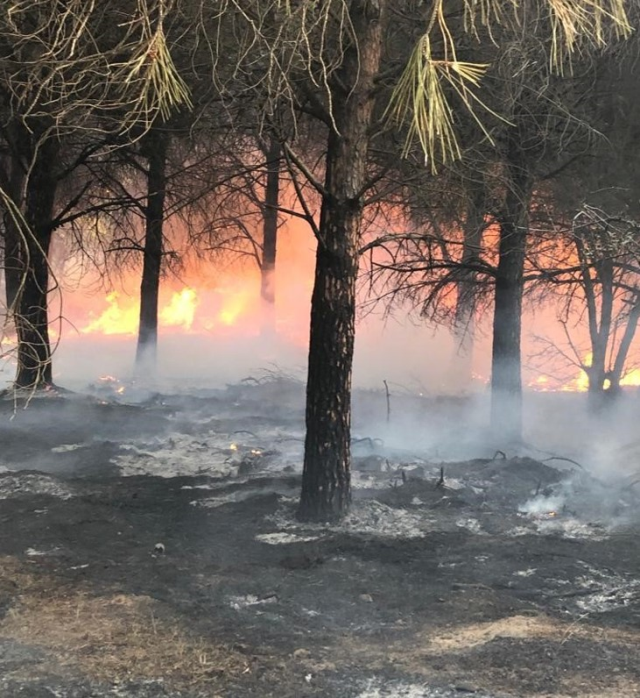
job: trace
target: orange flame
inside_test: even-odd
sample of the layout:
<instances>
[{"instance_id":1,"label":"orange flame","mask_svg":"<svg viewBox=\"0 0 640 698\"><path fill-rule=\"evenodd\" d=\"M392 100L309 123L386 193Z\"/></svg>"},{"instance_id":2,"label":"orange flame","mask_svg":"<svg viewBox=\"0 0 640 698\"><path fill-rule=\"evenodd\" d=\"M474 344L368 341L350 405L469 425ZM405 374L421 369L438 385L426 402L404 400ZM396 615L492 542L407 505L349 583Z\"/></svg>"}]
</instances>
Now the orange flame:
<instances>
[{"instance_id":1,"label":"orange flame","mask_svg":"<svg viewBox=\"0 0 640 698\"><path fill-rule=\"evenodd\" d=\"M198 301L197 295L195 290L187 287L180 291L173 294L168 305L161 310L159 314L159 320L161 325L166 326L181 327L187 330L191 329L193 324Z\"/></svg>"},{"instance_id":2,"label":"orange flame","mask_svg":"<svg viewBox=\"0 0 640 698\"><path fill-rule=\"evenodd\" d=\"M250 310L255 298L255 294L252 294L247 288L242 289L237 289L224 298L222 306L217 316L217 321L223 325L229 327L235 325L240 316Z\"/></svg>"},{"instance_id":3,"label":"orange flame","mask_svg":"<svg viewBox=\"0 0 640 698\"><path fill-rule=\"evenodd\" d=\"M620 380L620 385L630 387L640 387L640 369L635 369L629 372Z\"/></svg>"},{"instance_id":4,"label":"orange flame","mask_svg":"<svg viewBox=\"0 0 640 698\"><path fill-rule=\"evenodd\" d=\"M81 333L101 333L107 335L112 335L121 334L132 335L137 332L139 317L139 304L132 299L128 305L123 305L120 299L122 295L114 291L105 296L108 307L96 318L87 325L81 329Z\"/></svg>"},{"instance_id":5,"label":"orange flame","mask_svg":"<svg viewBox=\"0 0 640 698\"><path fill-rule=\"evenodd\" d=\"M589 388L589 379L585 370L581 368L576 377L560 385L553 385L551 380L544 376L539 376L529 382L528 386L534 390L541 391L557 390L563 392L587 392ZM627 372L621 380L620 385L624 387L640 387L640 369L634 369ZM590 367L592 360L592 353L588 351L583 361L583 366ZM606 379L604 385L606 389L609 385L609 380Z\"/></svg>"},{"instance_id":6,"label":"orange flame","mask_svg":"<svg viewBox=\"0 0 640 698\"><path fill-rule=\"evenodd\" d=\"M550 379L544 375L540 375L535 378L528 383L528 387L538 392L548 392L553 390L550 384Z\"/></svg>"},{"instance_id":7,"label":"orange flame","mask_svg":"<svg viewBox=\"0 0 640 698\"><path fill-rule=\"evenodd\" d=\"M119 293L115 291L106 295L107 308L98 316L81 329L82 334L101 333L107 335L135 335L138 329L140 304L137 299L124 297ZM169 301L159 312L159 323L161 327L179 327L185 330L190 330L193 323L198 300L195 290L188 287L173 293Z\"/></svg>"}]
</instances>

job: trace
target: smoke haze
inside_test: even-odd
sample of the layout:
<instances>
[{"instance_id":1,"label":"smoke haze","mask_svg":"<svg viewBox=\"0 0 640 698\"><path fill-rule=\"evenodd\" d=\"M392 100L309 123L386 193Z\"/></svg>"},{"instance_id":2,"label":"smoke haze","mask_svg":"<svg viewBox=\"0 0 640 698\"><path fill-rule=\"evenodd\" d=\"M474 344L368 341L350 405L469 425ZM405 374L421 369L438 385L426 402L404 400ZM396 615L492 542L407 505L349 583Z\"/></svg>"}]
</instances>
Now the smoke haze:
<instances>
[{"instance_id":1,"label":"smoke haze","mask_svg":"<svg viewBox=\"0 0 640 698\"><path fill-rule=\"evenodd\" d=\"M137 381L135 389L186 392L218 388L270 371L304 381L306 370L310 298L312 290L315 244L305 225L291 220L280 232L275 288L276 292L275 330L265 325L258 268L251 262L190 261L179 273L169 273L162 282L157 382L150 386ZM362 313L358 323L354 365L354 426L358 436L384 439L386 445L400 449L426 449L435 458L452 459L494 455L496 449L512 448L488 433L490 354L490 318L480 318L471 359L458 356L458 341L446 327L431 328L407 308L387 318L382 311ZM60 340L54 356L54 381L64 387L80 391L108 376L122 383L125 399L134 400L137 394L131 385L137 330L139 270L132 268L107 288L99 288L97 278L90 276L64 291ZM634 457L618 457L618 449L633 440L635 420L639 410L635 394L625 395L610 418L601 418L596 427L587 412L585 395L572 392L543 393L528 390L525 399L525 438L532 456L541 456L548 452L584 459L594 468L633 468ZM560 332L553 308L527 310L523 320L524 384L545 390L561 373L552 359L537 357L540 334L560 345ZM575 386L580 371L572 367L563 377L568 387ZM13 367L9 361L2 372L7 382L12 379ZM389 388L391 414L388 419L384 381Z\"/></svg>"}]
</instances>

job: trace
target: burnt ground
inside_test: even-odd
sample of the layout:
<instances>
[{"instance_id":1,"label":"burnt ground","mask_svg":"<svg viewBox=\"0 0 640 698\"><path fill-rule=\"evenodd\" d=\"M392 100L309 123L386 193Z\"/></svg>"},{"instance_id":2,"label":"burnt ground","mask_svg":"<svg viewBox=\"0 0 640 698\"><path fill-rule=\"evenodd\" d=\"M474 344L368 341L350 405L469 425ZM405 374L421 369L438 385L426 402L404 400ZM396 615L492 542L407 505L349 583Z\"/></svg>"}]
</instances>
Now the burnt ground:
<instances>
[{"instance_id":1,"label":"burnt ground","mask_svg":"<svg viewBox=\"0 0 640 698\"><path fill-rule=\"evenodd\" d=\"M302 424L301 389L272 381L190 396L150 395L134 404L116 403L109 394L56 396L33 400L26 411L6 401L0 409L0 695L7 698L324 697L364 698L590 696L640 696L640 561L637 502L632 479L595 479L574 463L503 454L442 464L431 449L399 449L361 430L373 411L371 395L362 399L360 438L354 442L354 511L340 526L299 525L293 517L299 483ZM441 405L431 405L432 421L445 442L461 423L445 434Z\"/></svg>"}]
</instances>

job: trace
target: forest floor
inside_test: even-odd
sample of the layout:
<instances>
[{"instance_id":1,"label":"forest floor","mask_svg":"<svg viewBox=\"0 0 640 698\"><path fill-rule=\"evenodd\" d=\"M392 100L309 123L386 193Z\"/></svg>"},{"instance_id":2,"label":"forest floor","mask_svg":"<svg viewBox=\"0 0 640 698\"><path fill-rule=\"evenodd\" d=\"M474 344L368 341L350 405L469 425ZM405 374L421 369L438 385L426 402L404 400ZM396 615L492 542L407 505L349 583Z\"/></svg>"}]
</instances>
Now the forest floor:
<instances>
[{"instance_id":1,"label":"forest floor","mask_svg":"<svg viewBox=\"0 0 640 698\"><path fill-rule=\"evenodd\" d=\"M628 475L595 478L574 462L478 450L478 456L445 463L438 437L454 452L465 426L457 402L425 401L415 421L428 420L433 438L429 447L403 447L379 436L373 412L385 419L385 395L357 396L353 510L343 523L324 526L297 523L294 516L299 487L303 431L302 386L273 378L190 395L151 394L128 404L116 383L96 387L92 395L61 394L33 399L27 411L7 400L0 407L0 696L8 698L305 698L413 698L574 696L598 698L640 696L640 517L631 461ZM454 421L438 422L445 410ZM396 403L390 419L400 419Z\"/></svg>"}]
</instances>

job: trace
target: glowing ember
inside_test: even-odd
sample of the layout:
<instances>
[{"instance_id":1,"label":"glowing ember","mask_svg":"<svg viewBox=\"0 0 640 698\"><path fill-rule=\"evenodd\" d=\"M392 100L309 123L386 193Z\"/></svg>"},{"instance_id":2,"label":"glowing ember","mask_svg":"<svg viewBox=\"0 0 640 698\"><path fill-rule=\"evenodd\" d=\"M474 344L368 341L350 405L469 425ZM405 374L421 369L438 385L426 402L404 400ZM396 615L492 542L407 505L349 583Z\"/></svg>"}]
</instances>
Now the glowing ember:
<instances>
[{"instance_id":1,"label":"glowing ember","mask_svg":"<svg viewBox=\"0 0 640 698\"><path fill-rule=\"evenodd\" d=\"M546 376L542 375L537 377L533 380L529 382L528 387L536 391L545 392L553 390L550 384L550 379Z\"/></svg>"},{"instance_id":2,"label":"glowing ember","mask_svg":"<svg viewBox=\"0 0 640 698\"><path fill-rule=\"evenodd\" d=\"M477 373L472 373L472 380L479 383L488 384L489 382L489 378L481 375Z\"/></svg>"}]
</instances>

